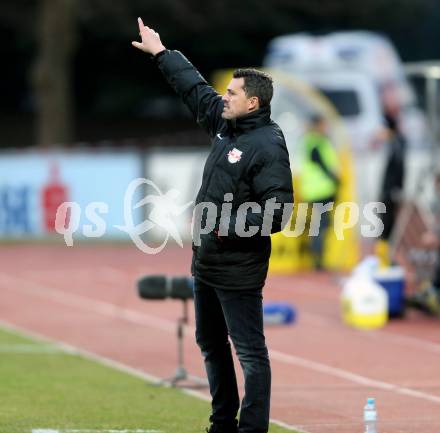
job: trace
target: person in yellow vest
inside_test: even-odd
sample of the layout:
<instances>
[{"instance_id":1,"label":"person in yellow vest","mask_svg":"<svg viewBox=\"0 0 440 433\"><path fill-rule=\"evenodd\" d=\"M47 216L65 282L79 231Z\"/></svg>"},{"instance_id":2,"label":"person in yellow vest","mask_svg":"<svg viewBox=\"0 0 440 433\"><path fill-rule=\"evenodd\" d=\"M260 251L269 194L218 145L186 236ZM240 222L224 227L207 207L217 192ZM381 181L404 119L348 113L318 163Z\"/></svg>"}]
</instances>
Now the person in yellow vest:
<instances>
[{"instance_id":1,"label":"person in yellow vest","mask_svg":"<svg viewBox=\"0 0 440 433\"><path fill-rule=\"evenodd\" d=\"M331 209L330 203L334 203L340 182L339 177L339 162L337 153L327 133L327 124L326 120L323 116L316 114L311 117L309 129L302 141L303 160L300 172L300 182L299 189L301 200L309 204L309 209L308 214L310 215L309 224L310 248L316 269L323 269L324 237L330 222L330 214L328 211L321 214L315 204L327 205ZM314 212L311 211L315 208Z\"/></svg>"}]
</instances>

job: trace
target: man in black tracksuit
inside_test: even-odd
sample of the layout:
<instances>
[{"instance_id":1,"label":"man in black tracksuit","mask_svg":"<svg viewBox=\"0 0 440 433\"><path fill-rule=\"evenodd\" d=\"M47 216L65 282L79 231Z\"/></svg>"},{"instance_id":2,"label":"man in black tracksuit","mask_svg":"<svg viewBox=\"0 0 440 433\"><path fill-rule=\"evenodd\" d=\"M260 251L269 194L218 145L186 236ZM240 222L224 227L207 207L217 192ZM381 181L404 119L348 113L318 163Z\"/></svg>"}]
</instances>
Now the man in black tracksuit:
<instances>
[{"instance_id":1,"label":"man in black tracksuit","mask_svg":"<svg viewBox=\"0 0 440 433\"><path fill-rule=\"evenodd\" d=\"M402 201L402 192L404 188L405 172L405 157L407 144L404 135L400 132L397 120L389 114L385 116L388 133L388 154L384 172L380 201L386 205L386 213L380 214L384 227L381 238L389 242L397 220L399 208Z\"/></svg>"},{"instance_id":2,"label":"man in black tracksuit","mask_svg":"<svg viewBox=\"0 0 440 433\"><path fill-rule=\"evenodd\" d=\"M192 272L195 280L194 298L196 317L196 340L203 354L212 398L211 433L264 433L268 432L269 416L271 372L263 330L262 291L267 273L271 247L270 234L280 231L288 219L291 207L283 214L285 203L293 204L292 181L288 154L281 129L270 119L270 102L273 91L271 78L262 72L248 69L236 71L223 98L215 92L186 58L180 52L166 50L155 31L145 26L139 18L139 28L142 42L132 42L134 46L154 56L154 60L169 83L182 98L198 122L212 137L212 148L204 169L202 185L197 197L194 223ZM238 426L236 418L240 403L228 334L233 343L244 373L245 393L241 406L240 420Z\"/></svg>"}]
</instances>

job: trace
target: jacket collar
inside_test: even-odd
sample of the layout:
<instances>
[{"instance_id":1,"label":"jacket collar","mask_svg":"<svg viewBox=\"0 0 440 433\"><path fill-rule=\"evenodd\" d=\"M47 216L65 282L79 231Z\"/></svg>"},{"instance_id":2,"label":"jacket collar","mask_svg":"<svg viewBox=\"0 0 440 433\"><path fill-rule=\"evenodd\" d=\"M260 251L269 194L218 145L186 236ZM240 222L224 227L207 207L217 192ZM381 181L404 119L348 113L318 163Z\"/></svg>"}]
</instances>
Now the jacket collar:
<instances>
[{"instance_id":1,"label":"jacket collar","mask_svg":"<svg viewBox=\"0 0 440 433\"><path fill-rule=\"evenodd\" d=\"M228 131L232 134L241 134L248 131L259 127L269 123L270 119L271 111L270 106L266 106L259 109L243 116L233 119L227 121Z\"/></svg>"}]
</instances>

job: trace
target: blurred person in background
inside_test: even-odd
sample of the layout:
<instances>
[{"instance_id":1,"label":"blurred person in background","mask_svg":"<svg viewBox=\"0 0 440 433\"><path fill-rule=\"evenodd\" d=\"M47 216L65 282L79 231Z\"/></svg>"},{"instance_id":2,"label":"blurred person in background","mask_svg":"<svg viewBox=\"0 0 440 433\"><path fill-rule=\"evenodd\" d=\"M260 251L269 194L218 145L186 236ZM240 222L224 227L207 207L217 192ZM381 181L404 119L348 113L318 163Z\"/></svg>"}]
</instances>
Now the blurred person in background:
<instances>
[{"instance_id":1,"label":"blurred person in background","mask_svg":"<svg viewBox=\"0 0 440 433\"><path fill-rule=\"evenodd\" d=\"M212 408L210 433L267 433L269 422L271 371L263 327L262 290L265 282L271 248L270 232L265 237L259 230L251 236L243 237L235 232L240 218L249 232L251 227L262 228L265 207L269 199L275 199L277 203L293 203L292 179L287 149L281 129L270 119L270 103L273 92L272 78L265 73L251 69L236 70L223 98L216 93L187 59L179 52L165 49L158 34L138 19L141 42L132 42L133 46L153 56L153 60L171 86L182 98L199 124L210 135L213 145L205 165L201 187L195 202L215 204L218 212L226 200L232 204L231 219L222 226L217 214L214 231L200 235L201 243L196 246L193 238L193 253L192 272L194 276L194 300L196 320L196 340L203 354L212 398ZM241 406L240 419L238 425L236 419L240 404L236 378L228 335L234 344L244 375L245 394ZM281 231L282 207L274 210L271 232ZM250 202L259 203L260 211L254 208L243 216L237 212L239 205ZM207 219L204 213L201 220L206 223Z\"/></svg>"},{"instance_id":2,"label":"blurred person in background","mask_svg":"<svg viewBox=\"0 0 440 433\"><path fill-rule=\"evenodd\" d=\"M322 204L323 206L331 204L335 202L340 182L339 175L339 163L337 153L327 133L328 124L325 118L319 114L315 114L310 119L309 129L303 138L302 144L303 158L300 173L300 184L299 189L302 200L312 205ZM317 236L309 236L311 252L315 269L319 270L323 268L324 241L326 232L330 224L330 220L331 216L329 211L322 213L319 221L314 221L314 212L308 220L309 227L313 227L314 224L319 224L319 231Z\"/></svg>"},{"instance_id":3,"label":"blurred person in background","mask_svg":"<svg viewBox=\"0 0 440 433\"><path fill-rule=\"evenodd\" d=\"M424 284L422 288L417 292L407 297L407 304L431 315L440 316L440 169L436 172L435 179L435 196L432 204L433 224L430 230L423 234L422 239L422 244L428 249L437 249L437 259L436 261L432 280Z\"/></svg>"},{"instance_id":4,"label":"blurred person in background","mask_svg":"<svg viewBox=\"0 0 440 433\"><path fill-rule=\"evenodd\" d=\"M380 196L379 200L386 205L386 212L379 214L384 226L382 234L375 247L375 251L380 261L381 265L385 267L390 265L389 248L389 243L398 215L399 209L402 204L405 173L406 140L400 131L395 111L391 111L385 115L386 127L384 131L384 138L387 148L387 157L384 172Z\"/></svg>"}]
</instances>

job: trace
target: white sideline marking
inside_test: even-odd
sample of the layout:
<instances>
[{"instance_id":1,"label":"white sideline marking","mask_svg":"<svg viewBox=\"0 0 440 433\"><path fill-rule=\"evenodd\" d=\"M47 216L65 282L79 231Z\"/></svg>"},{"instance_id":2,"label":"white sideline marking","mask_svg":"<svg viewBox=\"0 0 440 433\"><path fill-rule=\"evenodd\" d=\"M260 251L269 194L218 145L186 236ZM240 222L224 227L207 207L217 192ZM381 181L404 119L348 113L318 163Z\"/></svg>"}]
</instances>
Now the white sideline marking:
<instances>
[{"instance_id":1,"label":"white sideline marking","mask_svg":"<svg viewBox=\"0 0 440 433\"><path fill-rule=\"evenodd\" d=\"M7 285L8 279L20 283L19 288L32 294L48 297L48 293L55 300L70 306L74 306L113 317L117 317L124 320L144 326L150 326L163 331L175 333L175 322L145 313L122 308L115 304L97 300L83 296L65 292L61 290L46 286L28 279L13 277L0 271L0 285L3 279ZM361 338L384 340L393 343L405 346L413 346L433 353L440 354L440 344L427 341L422 341L413 337L394 334L381 329L379 333L375 333L361 332L356 335ZM334 322L325 319L312 313L304 312L300 315L316 325L321 325L326 327L334 325ZM187 329L194 334L195 328L187 325ZM310 283L305 280L300 283L310 287ZM344 328L346 332L354 332L352 329ZM103 267L101 268L111 270L111 267ZM46 293L37 293L35 289Z\"/></svg>"},{"instance_id":2,"label":"white sideline marking","mask_svg":"<svg viewBox=\"0 0 440 433\"><path fill-rule=\"evenodd\" d=\"M79 268L75 269L69 268L59 268L51 270L38 270L28 271L27 275L33 278L39 279L54 278L65 278L67 272L69 275L70 280L80 283L86 282L101 285L105 284L106 285L111 284L114 286L126 286L127 282L132 283L133 278L129 275L118 269L110 266L97 266L99 267L87 268ZM151 272L151 268L145 267L143 273Z\"/></svg>"},{"instance_id":3,"label":"white sideline marking","mask_svg":"<svg viewBox=\"0 0 440 433\"><path fill-rule=\"evenodd\" d=\"M309 432L301 428L299 427L301 426L293 426L282 421L274 419L270 419L270 422L283 428L287 430L293 430L298 433L309 433Z\"/></svg>"},{"instance_id":4,"label":"white sideline marking","mask_svg":"<svg viewBox=\"0 0 440 433\"><path fill-rule=\"evenodd\" d=\"M54 345L25 344L0 344L0 353L5 354L65 354L66 350L63 349Z\"/></svg>"},{"instance_id":5,"label":"white sideline marking","mask_svg":"<svg viewBox=\"0 0 440 433\"><path fill-rule=\"evenodd\" d=\"M61 341L53 339L38 333L23 328L16 325L0 319L0 325L4 328L23 336L30 337L40 341L47 342L58 345L62 348L83 357L94 361L100 364L142 379L154 384L163 384L162 379L158 377L105 357L65 343ZM211 401L209 396L199 391L182 388L175 388L184 394L209 402ZM300 433L308 433L308 432L297 427L272 418L269 421L288 430L297 431ZM165 387L170 385L164 384Z\"/></svg>"},{"instance_id":6,"label":"white sideline marking","mask_svg":"<svg viewBox=\"0 0 440 433\"><path fill-rule=\"evenodd\" d=\"M149 374L104 357L88 351L84 349L78 348L58 340L53 339L33 331L28 330L6 321L0 318L0 324L3 328L22 336L29 337L47 343L55 344L68 353L74 354L97 362L105 366L121 371L148 381L152 383L157 384L163 380L158 377Z\"/></svg>"},{"instance_id":7,"label":"white sideline marking","mask_svg":"<svg viewBox=\"0 0 440 433\"><path fill-rule=\"evenodd\" d=\"M404 387L403 387L382 381L373 379L342 369L317 362L293 355L286 354L275 350L270 350L270 356L272 359L292 365L296 365L317 372L326 374L350 381L363 386L369 387L373 387L400 394L426 400L440 404L440 397L438 396Z\"/></svg>"},{"instance_id":8,"label":"white sideline marking","mask_svg":"<svg viewBox=\"0 0 440 433\"><path fill-rule=\"evenodd\" d=\"M168 320L155 317L145 313L121 308L114 304L62 291L38 284L23 278L12 277L4 273L0 272L0 284L4 284L4 289L10 289L9 284L18 284L14 290L21 290L33 295L41 296L61 303L70 307L74 307L112 317L117 317L144 326L150 326L165 331L175 333L176 324Z\"/></svg>"},{"instance_id":9,"label":"white sideline marking","mask_svg":"<svg viewBox=\"0 0 440 433\"><path fill-rule=\"evenodd\" d=\"M24 278L12 277L0 271L0 284L3 283L5 288L15 287L15 290L19 289L32 294L55 300L69 306L75 305L81 309L112 316L127 320L138 324L146 325L166 331L175 333L175 323L166 319L160 319L150 315L130 310L123 309L113 304L101 301L97 301L83 296L66 293L58 289L44 287ZM398 394L404 395L429 401L440 405L440 397L435 395L385 382L373 379L342 369L297 356L286 354L282 352L274 350L270 350L271 359L291 365L296 365L309 370L315 371L349 381L367 387L374 387ZM187 329L194 333L194 326L187 326Z\"/></svg>"},{"instance_id":10,"label":"white sideline marking","mask_svg":"<svg viewBox=\"0 0 440 433\"><path fill-rule=\"evenodd\" d=\"M79 429L60 429L62 430L56 429L33 429L31 433L164 433L159 430L129 430L123 429L125 430L121 430L107 429L101 430Z\"/></svg>"},{"instance_id":11,"label":"white sideline marking","mask_svg":"<svg viewBox=\"0 0 440 433\"><path fill-rule=\"evenodd\" d=\"M343 329L346 332L354 333L355 331L357 336L368 339L381 340L407 347L409 346L413 346L419 349L425 350L433 353L440 354L440 344L424 340L423 341L417 338L406 335L398 335L391 332L381 329L375 332L358 332L353 329L345 327L340 329L338 326L338 331ZM334 327L338 325L335 321L330 320L309 312L302 312L301 317L308 320L312 325L321 326L326 328L330 327Z\"/></svg>"}]
</instances>

